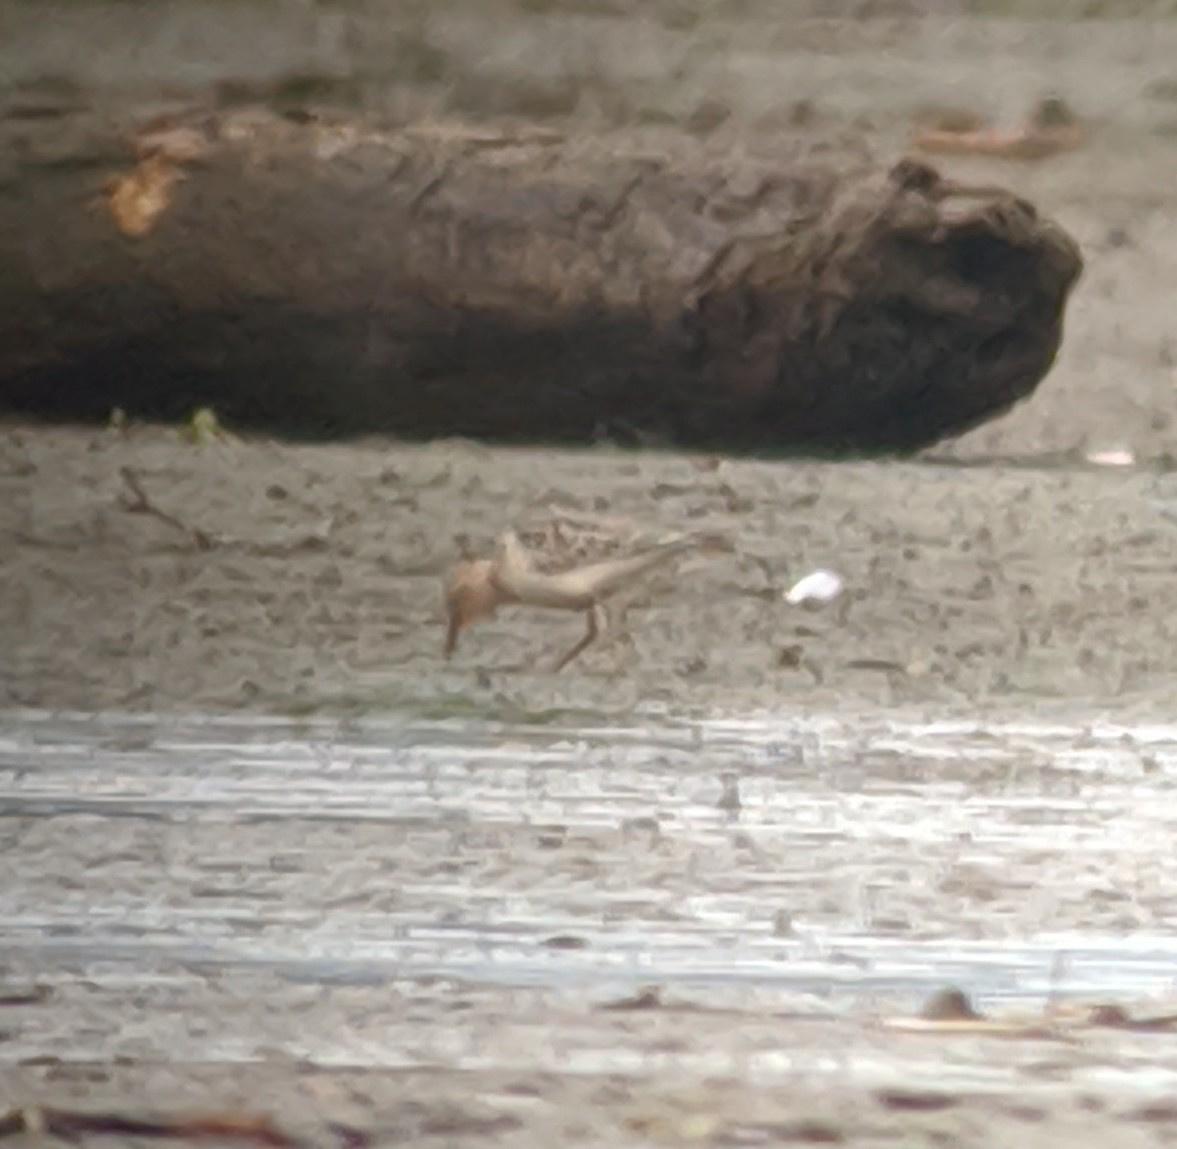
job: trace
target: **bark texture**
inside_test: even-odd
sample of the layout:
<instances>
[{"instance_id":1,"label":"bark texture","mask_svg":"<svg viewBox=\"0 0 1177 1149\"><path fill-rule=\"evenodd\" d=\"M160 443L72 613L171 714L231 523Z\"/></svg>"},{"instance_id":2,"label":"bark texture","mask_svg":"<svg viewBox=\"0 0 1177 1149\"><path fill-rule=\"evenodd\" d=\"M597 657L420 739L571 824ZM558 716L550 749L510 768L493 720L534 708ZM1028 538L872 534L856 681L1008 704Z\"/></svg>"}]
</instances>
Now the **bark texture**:
<instances>
[{"instance_id":1,"label":"bark texture","mask_svg":"<svg viewBox=\"0 0 1177 1149\"><path fill-rule=\"evenodd\" d=\"M782 143L774 156L717 148L674 134L569 134L548 129L439 122L383 131L348 122L244 108L185 114L128 126L77 109L29 105L8 111L0 173L0 404L27 412L103 419L115 405L134 415L174 419L209 404L228 422L314 435L380 430L408 437L466 436L503 441L592 442L596 437L737 451L908 451L974 427L1030 395L1050 369L1061 339L1065 304L1083 266L1075 241L1030 204L1002 190L956 186L923 163L850 164Z\"/></svg>"}]
</instances>

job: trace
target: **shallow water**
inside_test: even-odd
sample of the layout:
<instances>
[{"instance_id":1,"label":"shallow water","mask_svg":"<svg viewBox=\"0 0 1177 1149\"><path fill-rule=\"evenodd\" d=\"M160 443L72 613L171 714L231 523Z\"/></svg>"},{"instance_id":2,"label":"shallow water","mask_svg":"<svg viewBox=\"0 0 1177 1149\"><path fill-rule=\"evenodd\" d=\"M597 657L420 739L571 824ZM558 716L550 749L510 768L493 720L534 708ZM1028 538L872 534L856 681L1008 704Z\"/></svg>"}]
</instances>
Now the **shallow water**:
<instances>
[{"instance_id":1,"label":"shallow water","mask_svg":"<svg viewBox=\"0 0 1177 1149\"><path fill-rule=\"evenodd\" d=\"M32 981L65 994L131 993L165 1011L204 1000L213 985L247 998L258 977L298 993L326 987L392 987L411 998L443 979L479 991L549 992L562 1001L605 1000L654 983L698 1006L858 1015L897 1001L911 1006L941 984L958 983L983 1003L1058 994L1129 1000L1168 994L1177 965L1170 828L1177 813L1177 728L925 722L878 714L847 718L789 714L697 722L662 719L633 726L495 724L411 719L353 722L25 714L10 714L0 728L0 833L8 877L0 885L4 967L13 985ZM51 1017L23 1027L8 1055L86 1048L93 1057L139 1048L142 1040L99 1023L88 1038ZM244 1056L285 1041L263 1027L184 1027L188 1056ZM176 1046L160 1027L149 1045Z\"/></svg>"}]
</instances>

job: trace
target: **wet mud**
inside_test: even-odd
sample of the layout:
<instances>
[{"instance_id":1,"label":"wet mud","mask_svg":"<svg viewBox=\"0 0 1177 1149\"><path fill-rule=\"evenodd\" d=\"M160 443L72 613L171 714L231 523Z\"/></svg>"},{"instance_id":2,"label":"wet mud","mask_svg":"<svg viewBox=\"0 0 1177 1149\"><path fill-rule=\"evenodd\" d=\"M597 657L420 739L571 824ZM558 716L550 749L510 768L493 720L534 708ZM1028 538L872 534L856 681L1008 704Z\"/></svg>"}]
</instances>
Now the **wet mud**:
<instances>
[{"instance_id":1,"label":"wet mud","mask_svg":"<svg viewBox=\"0 0 1177 1149\"><path fill-rule=\"evenodd\" d=\"M1100 468L1077 459L1052 466L722 462L716 470L685 457L604 450L569 454L497 451L470 444L292 447L263 442L188 443L169 430L53 431L23 428L4 434L1 514L6 588L0 607L0 691L9 706L102 709L370 713L390 709L483 716L575 711L629 717L640 707L718 713L770 707L851 709L861 704L924 704L932 714L1084 703L1094 718L1112 708L1163 714L1177 685L1171 656L1177 606L1177 535L1168 474L1152 468ZM618 519L662 531L715 531L734 541L732 554L694 556L625 593L607 636L558 676L550 668L584 629L576 615L511 607L467 635L452 661L443 660L442 579L463 545L485 552L504 527L545 520L554 508ZM794 607L782 597L796 579L822 566L843 577L845 593L823 612Z\"/></svg>"}]
</instances>

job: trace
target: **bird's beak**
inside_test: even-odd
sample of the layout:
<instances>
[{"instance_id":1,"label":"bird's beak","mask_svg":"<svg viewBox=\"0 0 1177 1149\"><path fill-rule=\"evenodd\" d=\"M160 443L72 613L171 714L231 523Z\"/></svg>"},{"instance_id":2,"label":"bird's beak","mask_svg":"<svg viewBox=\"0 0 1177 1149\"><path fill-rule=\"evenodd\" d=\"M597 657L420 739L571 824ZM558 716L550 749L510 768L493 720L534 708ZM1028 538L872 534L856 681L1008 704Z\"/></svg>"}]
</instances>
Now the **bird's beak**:
<instances>
[{"instance_id":1,"label":"bird's beak","mask_svg":"<svg viewBox=\"0 0 1177 1149\"><path fill-rule=\"evenodd\" d=\"M447 660L451 657L457 648L459 636L464 624L462 614L452 603L449 608L449 615L447 632L444 651L444 655Z\"/></svg>"}]
</instances>

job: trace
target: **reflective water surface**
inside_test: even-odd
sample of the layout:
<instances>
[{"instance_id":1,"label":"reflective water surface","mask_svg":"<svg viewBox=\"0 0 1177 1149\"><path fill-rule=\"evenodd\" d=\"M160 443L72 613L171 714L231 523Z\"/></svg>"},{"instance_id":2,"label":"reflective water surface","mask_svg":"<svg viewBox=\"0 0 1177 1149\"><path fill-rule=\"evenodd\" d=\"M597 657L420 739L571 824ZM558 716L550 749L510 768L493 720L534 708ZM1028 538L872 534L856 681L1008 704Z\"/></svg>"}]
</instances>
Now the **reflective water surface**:
<instances>
[{"instance_id":1,"label":"reflective water surface","mask_svg":"<svg viewBox=\"0 0 1177 1149\"><path fill-rule=\"evenodd\" d=\"M1177 967L1177 882L1170 829L1177 818L1177 728L1031 722L995 724L786 713L704 721L660 719L631 727L392 718L359 722L100 716L20 712L0 724L0 967L5 985L47 988L69 1008L27 1012L4 1056L158 1054L247 1059L271 1051L352 1064L492 1059L510 1024L538 1001L565 1018L568 1065L592 1052L575 1046L573 1017L656 984L669 1001L743 1016L856 1017L915 1007L933 988L955 982L984 1005L1039 1004L1049 993L1130 1001L1168 996ZM444 1022L445 1012L494 999L494 1037ZM376 1026L372 1000L392 1011ZM108 1004L118 998L122 1021L112 1024Z\"/></svg>"}]
</instances>

